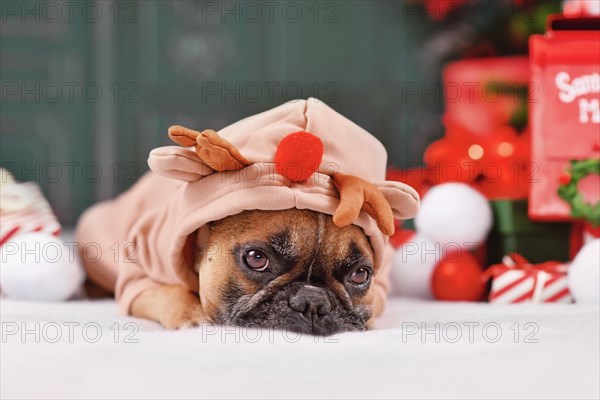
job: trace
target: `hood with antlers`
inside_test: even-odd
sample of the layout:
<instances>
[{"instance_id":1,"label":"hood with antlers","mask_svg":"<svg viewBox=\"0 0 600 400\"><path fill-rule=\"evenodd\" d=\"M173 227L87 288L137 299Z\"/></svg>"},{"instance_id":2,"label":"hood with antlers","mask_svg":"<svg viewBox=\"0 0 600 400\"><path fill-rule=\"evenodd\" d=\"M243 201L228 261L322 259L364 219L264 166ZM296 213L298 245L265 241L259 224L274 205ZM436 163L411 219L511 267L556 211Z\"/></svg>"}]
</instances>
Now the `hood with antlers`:
<instances>
[{"instance_id":1,"label":"hood with antlers","mask_svg":"<svg viewBox=\"0 0 600 400\"><path fill-rule=\"evenodd\" d=\"M336 225L343 227L352 223L358 216L360 212L364 211L376 221L379 228L386 236L394 233L394 217L392 209L385 197L376 186L362 178L337 172L331 172L333 183L340 195L340 203L333 215L333 220ZM218 172L241 170L252 164L232 144L212 130L207 130L200 132L176 125L169 128L169 137L175 142L183 146L192 146L198 158L207 167ZM274 156L274 163L275 171L292 182L300 182L307 181L318 168L321 162L324 150L322 141L309 132L300 131L285 136L281 141Z\"/></svg>"},{"instance_id":2,"label":"hood with antlers","mask_svg":"<svg viewBox=\"0 0 600 400\"><path fill-rule=\"evenodd\" d=\"M419 202L418 195L410 186L397 182L384 182L387 154L381 143L366 131L336 112L319 100L312 99L289 102L272 110L247 118L218 132L208 129L201 132L175 125L169 128L169 137L183 148L169 146L157 149L150 154L149 165L155 172L168 177L193 182L200 181L212 174L252 169L251 177L278 174L282 179L282 184L304 190L312 184L327 183L337 190L339 203L332 214L334 223L341 227L354 223L362 212L370 216L384 235L391 235L394 231L394 218L405 219L415 217Z\"/></svg>"}]
</instances>

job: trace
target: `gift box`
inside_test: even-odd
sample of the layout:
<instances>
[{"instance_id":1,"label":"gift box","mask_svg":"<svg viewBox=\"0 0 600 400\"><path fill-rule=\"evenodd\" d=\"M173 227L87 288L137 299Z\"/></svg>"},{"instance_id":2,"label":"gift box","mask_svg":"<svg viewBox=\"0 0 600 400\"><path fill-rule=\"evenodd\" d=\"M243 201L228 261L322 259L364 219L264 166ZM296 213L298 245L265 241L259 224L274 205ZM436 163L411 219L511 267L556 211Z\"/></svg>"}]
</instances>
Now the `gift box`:
<instances>
[{"instance_id":1,"label":"gift box","mask_svg":"<svg viewBox=\"0 0 600 400\"><path fill-rule=\"evenodd\" d=\"M530 39L530 59L532 75L532 84L530 90L530 126L532 134L532 161L536 168L530 194L529 213L530 217L541 220L572 220L570 205L557 194L564 172L573 160L600 159L600 73L600 17L566 18L562 16L551 16L548 21L547 32L543 35L533 35ZM597 190L598 183L581 187L584 197L592 197Z\"/></svg>"},{"instance_id":2,"label":"gift box","mask_svg":"<svg viewBox=\"0 0 600 400\"><path fill-rule=\"evenodd\" d=\"M55 236L59 236L61 231L61 226L51 208L37 185L33 183L4 182L0 189L0 246L16 235L33 232L44 232Z\"/></svg>"},{"instance_id":3,"label":"gift box","mask_svg":"<svg viewBox=\"0 0 600 400\"><path fill-rule=\"evenodd\" d=\"M486 248L488 264L500 263L505 254L518 253L535 263L543 262L549 259L566 262L571 259L571 236L572 224L563 222L546 222L532 221L528 215L528 200L495 200L490 202L494 218L494 223L486 244Z\"/></svg>"},{"instance_id":4,"label":"gift box","mask_svg":"<svg viewBox=\"0 0 600 400\"><path fill-rule=\"evenodd\" d=\"M484 273L485 278L492 278L489 303L508 304L528 302L537 303L569 303L573 301L568 288L567 265L553 261L540 264L532 264L519 254L511 254L504 257L503 262L492 266Z\"/></svg>"}]
</instances>

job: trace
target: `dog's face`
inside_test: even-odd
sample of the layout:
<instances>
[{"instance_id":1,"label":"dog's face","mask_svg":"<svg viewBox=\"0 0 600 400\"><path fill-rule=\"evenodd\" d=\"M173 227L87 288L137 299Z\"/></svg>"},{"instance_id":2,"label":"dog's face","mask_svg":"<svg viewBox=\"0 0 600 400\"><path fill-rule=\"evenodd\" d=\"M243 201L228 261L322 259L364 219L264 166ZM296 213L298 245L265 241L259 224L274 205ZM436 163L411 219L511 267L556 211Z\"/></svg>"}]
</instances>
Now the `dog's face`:
<instances>
[{"instance_id":1,"label":"dog's face","mask_svg":"<svg viewBox=\"0 0 600 400\"><path fill-rule=\"evenodd\" d=\"M214 322L242 326L285 329L303 333L326 335L341 331L363 330L371 315L373 268L373 252L367 237L359 227L353 225L343 228L336 227L330 216L309 210L290 209L282 211L246 211L211 224L208 243L204 244L196 262L200 277L200 299L205 312Z\"/></svg>"}]
</instances>

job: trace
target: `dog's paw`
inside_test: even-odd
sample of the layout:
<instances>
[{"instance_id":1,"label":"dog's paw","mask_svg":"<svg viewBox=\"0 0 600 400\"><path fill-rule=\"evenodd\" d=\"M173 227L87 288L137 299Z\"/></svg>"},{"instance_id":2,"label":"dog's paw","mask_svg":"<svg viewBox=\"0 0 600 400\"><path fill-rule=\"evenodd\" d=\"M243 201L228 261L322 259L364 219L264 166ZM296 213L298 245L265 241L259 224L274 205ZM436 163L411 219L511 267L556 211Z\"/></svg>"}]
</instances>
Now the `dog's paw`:
<instances>
[{"instance_id":1,"label":"dog's paw","mask_svg":"<svg viewBox=\"0 0 600 400\"><path fill-rule=\"evenodd\" d=\"M198 296L189 291L184 287L176 285L164 285L148 289L135 298L131 307L131 312L133 316L154 320L158 322L167 329L172 330L188 328L198 325L205 320L205 314L199 300Z\"/></svg>"},{"instance_id":2,"label":"dog's paw","mask_svg":"<svg viewBox=\"0 0 600 400\"><path fill-rule=\"evenodd\" d=\"M174 309L164 315L161 316L160 322L163 327L169 330L176 330L189 328L197 326L205 320L203 310L199 303L198 305L188 306L181 308Z\"/></svg>"}]
</instances>

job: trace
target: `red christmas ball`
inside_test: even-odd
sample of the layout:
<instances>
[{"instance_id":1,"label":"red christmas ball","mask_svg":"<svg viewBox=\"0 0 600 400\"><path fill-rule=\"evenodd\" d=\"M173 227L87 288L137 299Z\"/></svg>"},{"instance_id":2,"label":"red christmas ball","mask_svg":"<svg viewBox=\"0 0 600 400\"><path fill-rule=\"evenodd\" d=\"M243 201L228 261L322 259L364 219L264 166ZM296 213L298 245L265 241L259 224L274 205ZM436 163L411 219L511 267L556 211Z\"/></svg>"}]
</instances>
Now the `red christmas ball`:
<instances>
[{"instance_id":1,"label":"red christmas ball","mask_svg":"<svg viewBox=\"0 0 600 400\"><path fill-rule=\"evenodd\" d=\"M477 301L481 300L485 291L485 283L482 277L482 269L475 256L466 250L446 255L444 259L435 267L431 280L431 286L434 297L439 300L452 301Z\"/></svg>"},{"instance_id":2,"label":"red christmas ball","mask_svg":"<svg viewBox=\"0 0 600 400\"><path fill-rule=\"evenodd\" d=\"M279 144L274 159L276 171L281 175L292 181L299 182L306 181L319 168L324 151L323 143L318 137L308 132L295 132L284 137Z\"/></svg>"},{"instance_id":3,"label":"red christmas ball","mask_svg":"<svg viewBox=\"0 0 600 400\"><path fill-rule=\"evenodd\" d=\"M567 172L564 172L559 175L558 180L559 184L564 185L569 185L572 179L571 175Z\"/></svg>"}]
</instances>

